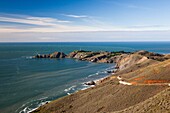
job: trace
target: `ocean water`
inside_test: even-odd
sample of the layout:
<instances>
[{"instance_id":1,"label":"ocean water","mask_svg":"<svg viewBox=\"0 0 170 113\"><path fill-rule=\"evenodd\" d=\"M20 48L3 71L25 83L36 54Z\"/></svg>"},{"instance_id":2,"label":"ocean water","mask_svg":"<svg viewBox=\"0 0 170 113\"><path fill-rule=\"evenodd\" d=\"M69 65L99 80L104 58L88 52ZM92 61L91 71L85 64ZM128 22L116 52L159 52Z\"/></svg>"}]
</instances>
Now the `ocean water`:
<instances>
[{"instance_id":1,"label":"ocean water","mask_svg":"<svg viewBox=\"0 0 170 113\"><path fill-rule=\"evenodd\" d=\"M80 61L73 59L31 59L31 56L38 54L42 54L51 53L55 51L61 51L67 54L75 50L79 50L104 51L121 51L119 50L129 51L146 50L159 53L170 53L170 42L121 42L85 43L68 43L0 43L0 113L25 113L32 110L37 107L49 101L51 101L60 97L65 96L77 91L89 87L82 84L85 82L102 78L108 75L105 70L110 70L114 69L114 64L109 64L93 63L85 61Z\"/></svg>"}]
</instances>

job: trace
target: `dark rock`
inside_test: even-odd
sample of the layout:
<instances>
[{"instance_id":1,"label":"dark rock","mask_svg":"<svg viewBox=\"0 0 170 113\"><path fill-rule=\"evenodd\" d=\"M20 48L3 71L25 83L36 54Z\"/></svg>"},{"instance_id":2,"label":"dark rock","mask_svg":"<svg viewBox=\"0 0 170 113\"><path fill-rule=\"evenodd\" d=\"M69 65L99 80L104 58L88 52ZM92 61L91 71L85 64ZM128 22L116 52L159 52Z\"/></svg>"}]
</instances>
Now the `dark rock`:
<instances>
[{"instance_id":1,"label":"dark rock","mask_svg":"<svg viewBox=\"0 0 170 113\"><path fill-rule=\"evenodd\" d=\"M89 61L93 62L97 62L99 60L96 58L94 58Z\"/></svg>"},{"instance_id":2,"label":"dark rock","mask_svg":"<svg viewBox=\"0 0 170 113\"><path fill-rule=\"evenodd\" d=\"M107 69L107 73L112 73L114 71L108 70Z\"/></svg>"},{"instance_id":3,"label":"dark rock","mask_svg":"<svg viewBox=\"0 0 170 113\"><path fill-rule=\"evenodd\" d=\"M85 83L85 85L95 85L95 82L94 81L90 81L90 82Z\"/></svg>"},{"instance_id":4,"label":"dark rock","mask_svg":"<svg viewBox=\"0 0 170 113\"><path fill-rule=\"evenodd\" d=\"M111 59L107 59L107 63L112 63L115 62Z\"/></svg>"},{"instance_id":5,"label":"dark rock","mask_svg":"<svg viewBox=\"0 0 170 113\"><path fill-rule=\"evenodd\" d=\"M100 59L99 60L103 59L107 57L106 55L102 55L96 58Z\"/></svg>"},{"instance_id":6,"label":"dark rock","mask_svg":"<svg viewBox=\"0 0 170 113\"><path fill-rule=\"evenodd\" d=\"M65 58L66 56L67 55L62 52L55 52L51 54L44 54L40 55L42 54L38 54L35 56L32 57L34 58Z\"/></svg>"},{"instance_id":7,"label":"dark rock","mask_svg":"<svg viewBox=\"0 0 170 113\"><path fill-rule=\"evenodd\" d=\"M119 66L115 66L115 69L119 69Z\"/></svg>"},{"instance_id":8,"label":"dark rock","mask_svg":"<svg viewBox=\"0 0 170 113\"><path fill-rule=\"evenodd\" d=\"M42 58L42 55L41 54L37 54L36 57L37 58Z\"/></svg>"}]
</instances>

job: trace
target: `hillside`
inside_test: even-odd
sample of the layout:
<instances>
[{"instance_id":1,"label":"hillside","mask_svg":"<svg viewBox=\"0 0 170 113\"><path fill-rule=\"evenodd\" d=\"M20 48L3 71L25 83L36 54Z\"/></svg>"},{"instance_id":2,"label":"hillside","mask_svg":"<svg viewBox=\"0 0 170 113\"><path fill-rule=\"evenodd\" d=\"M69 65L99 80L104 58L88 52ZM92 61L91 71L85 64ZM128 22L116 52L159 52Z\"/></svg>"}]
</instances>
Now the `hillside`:
<instances>
[{"instance_id":1,"label":"hillside","mask_svg":"<svg viewBox=\"0 0 170 113\"><path fill-rule=\"evenodd\" d=\"M132 106L123 110L115 112L112 113L126 113L124 112L129 113L169 113L170 111L170 98L169 100L170 94L170 88L169 88L165 90L150 98L145 101L138 104L134 106Z\"/></svg>"},{"instance_id":2,"label":"hillside","mask_svg":"<svg viewBox=\"0 0 170 113\"><path fill-rule=\"evenodd\" d=\"M114 112L118 111L123 112L127 112L125 111L120 111L127 108L129 111L133 111L136 107L134 106L139 106L139 109L142 109L143 104L139 105L141 103L149 102L153 104L155 105L153 106L162 106L165 104L168 104L166 100L170 97L169 93L164 97L159 96L160 98L158 99L162 99L166 101L160 101L164 103L164 104L159 104L159 103L155 101L154 96L161 92L161 91L166 90L166 92L169 92L168 88L168 84L170 79L170 74L169 76L170 70L170 60L163 60L163 62L159 61L161 60L156 60L152 58L149 58L138 53L134 53L130 55L126 55L126 57L120 57L119 62L119 66L124 66L123 68L119 68L119 71L115 74L102 81L95 87L87 89L88 90L81 91L59 99L40 107L40 108L34 111L34 112L45 113L52 112L59 113L63 112L70 113L87 113L92 112L90 113L103 112ZM132 85L124 85L119 82L121 81L117 79L120 75L124 82L132 83L130 84ZM165 107L164 109L169 109L168 105L163 107ZM146 82L146 81L154 80L154 82ZM162 108L162 107L160 107L159 111ZM153 98L153 102L152 100L151 98ZM146 109L150 109L149 107ZM154 108L151 109L155 110Z\"/></svg>"}]
</instances>

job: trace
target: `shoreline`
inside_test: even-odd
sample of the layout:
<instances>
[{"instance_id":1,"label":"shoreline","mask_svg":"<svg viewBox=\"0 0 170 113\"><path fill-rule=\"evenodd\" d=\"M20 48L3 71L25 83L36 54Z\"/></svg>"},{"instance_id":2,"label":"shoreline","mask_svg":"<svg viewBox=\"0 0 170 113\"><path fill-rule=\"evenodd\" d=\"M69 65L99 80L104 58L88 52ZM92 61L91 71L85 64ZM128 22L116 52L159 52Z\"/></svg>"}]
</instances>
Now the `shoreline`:
<instances>
[{"instance_id":1,"label":"shoreline","mask_svg":"<svg viewBox=\"0 0 170 113\"><path fill-rule=\"evenodd\" d=\"M108 76L95 80L96 85L89 87L83 90L79 90L79 91L73 93L73 94L62 97L58 99L52 101L52 103L53 103L58 102L60 100L65 99L63 98L68 98L73 95L77 95L82 93L82 91L87 92L92 89L93 91L93 89L97 89L99 85L100 86L103 86L105 82L108 84L108 80L109 81L113 79L117 77L111 77L115 75L116 76L122 73L124 73L135 72L131 70L136 70L139 68L135 66L135 68L129 70L128 68L133 67L133 65L135 65L139 63L140 65L140 63L142 64L140 68L145 67L146 67L145 64L147 64L147 66L158 62L158 61L161 62L158 60L163 60L160 58L164 57L164 56L157 54L150 53L149 54L154 55L155 55L155 57L150 57L150 58L146 57L147 55L142 56L144 52L148 54L148 52L142 51L143 52L139 52L131 54L127 54L119 55L120 56L117 60L116 58L115 67L114 69L117 69L113 71L116 73L112 74L108 74ZM36 109L41 109L41 106L38 108ZM147 63L147 61L151 62L152 63ZM51 104L51 103L50 103L49 103L46 105ZM167 53L165 56L168 55ZM166 56L165 59L167 59ZM154 59L153 61L152 58ZM141 63L143 63L144 61L144 64ZM151 58L151 60L149 59ZM45 104L44 106L46 106ZM168 57L169 59L169 56ZM129 62L130 61L132 62ZM124 71L125 70L127 71ZM92 88L93 87L95 88Z\"/></svg>"},{"instance_id":2,"label":"shoreline","mask_svg":"<svg viewBox=\"0 0 170 113\"><path fill-rule=\"evenodd\" d=\"M107 76L99 79L94 80L96 84L97 85L85 85L89 87L85 88L83 88L79 90L75 91L74 92L70 94L71 93L67 93L67 95L59 98L57 99L52 100L50 101L46 101L39 104L41 105L37 107L32 109L33 110L27 111L27 113L31 113L36 110L40 108L42 106L54 101L65 97L68 96L69 96L78 92L87 90L91 88L93 88L103 83L100 81L104 81L108 79L107 78L112 76L114 74L111 74ZM22 113L22 111L25 111L27 107L25 108L21 111L18 113Z\"/></svg>"},{"instance_id":3,"label":"shoreline","mask_svg":"<svg viewBox=\"0 0 170 113\"><path fill-rule=\"evenodd\" d=\"M95 87L100 84L97 84L104 79L112 75L113 74L109 74L108 72L108 75L105 76L97 79L91 79L90 81L80 82L82 85L83 86L87 86L85 87L84 87L78 90L76 90L72 93L70 93L66 91L65 92L66 89L64 89L64 91L66 94L66 95L50 101L44 101L38 104L38 107L31 109L27 106L23 107L25 108L19 111L19 113L20 113L24 112L25 113L25 112L30 113L36 110L42 106L54 101L65 97L76 93L82 91L87 90L93 87ZM108 68L109 70L113 68L114 71L116 69L112 67L116 67L114 66L114 65L107 68L100 72L103 73L107 73L107 72ZM96 85L85 85L86 82L90 82L91 80L94 81L95 81ZM69 86L67 89L69 89L73 86ZM95 75L97 73L96 71ZM29 111L27 110L30 109Z\"/></svg>"}]
</instances>

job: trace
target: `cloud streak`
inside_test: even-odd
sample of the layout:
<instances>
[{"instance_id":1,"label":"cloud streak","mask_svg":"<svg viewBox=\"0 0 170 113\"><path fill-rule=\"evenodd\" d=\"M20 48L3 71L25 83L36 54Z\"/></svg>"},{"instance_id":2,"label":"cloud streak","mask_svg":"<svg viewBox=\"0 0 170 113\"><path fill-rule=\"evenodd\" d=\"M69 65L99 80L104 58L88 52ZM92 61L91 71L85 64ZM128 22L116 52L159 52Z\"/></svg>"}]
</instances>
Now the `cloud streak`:
<instances>
[{"instance_id":1,"label":"cloud streak","mask_svg":"<svg viewBox=\"0 0 170 113\"><path fill-rule=\"evenodd\" d=\"M99 17L90 16L88 15L82 15L68 14L61 14L64 16L72 18L78 19L87 24L91 26L94 26L100 28L106 29L106 25L107 27L107 29L110 25L105 22L101 21L98 19Z\"/></svg>"},{"instance_id":2,"label":"cloud streak","mask_svg":"<svg viewBox=\"0 0 170 113\"><path fill-rule=\"evenodd\" d=\"M73 18L89 18L89 16L85 15L79 15L67 14L63 14L61 15Z\"/></svg>"},{"instance_id":3,"label":"cloud streak","mask_svg":"<svg viewBox=\"0 0 170 113\"><path fill-rule=\"evenodd\" d=\"M70 23L70 21L55 19L56 18L42 17L38 17L26 16L20 15L22 16L17 15L17 18L15 14L15 17L12 17L8 15L9 16L0 16L0 22L7 22L14 23L29 24L33 25L48 26L52 26L63 23Z\"/></svg>"},{"instance_id":4,"label":"cloud streak","mask_svg":"<svg viewBox=\"0 0 170 113\"><path fill-rule=\"evenodd\" d=\"M68 15L73 18L77 18L84 22L83 26L76 23L77 22L76 20L74 24L72 21L66 20L60 20L55 18L45 17L38 17L23 15L17 15L9 14L5 16L0 16L0 26L1 24L0 32L42 32L48 33L49 32L78 32L97 31L165 31L170 30L170 26L166 25L147 25L121 26L114 26L101 21L91 16L83 15ZM3 22L7 22L6 24L2 24Z\"/></svg>"},{"instance_id":5,"label":"cloud streak","mask_svg":"<svg viewBox=\"0 0 170 113\"><path fill-rule=\"evenodd\" d=\"M55 18L45 17L35 17L31 16L23 15L6 14L6 16L0 16L0 24L4 23L3 22L8 22L5 24L3 24L1 28L0 27L0 32L68 32L85 31L93 31L100 30L92 26L81 25L81 26L71 24L72 22L68 20L60 20ZM77 18L79 17L77 16L76 16ZM25 29L22 28L25 27ZM82 15L81 17L83 17ZM32 28L31 26L32 24ZM21 24L23 25L20 25Z\"/></svg>"}]
</instances>

